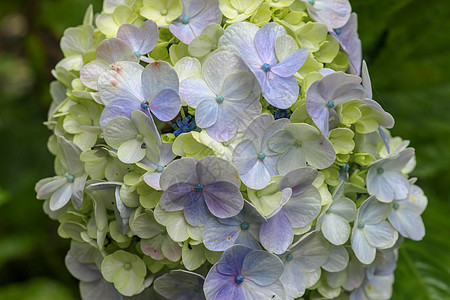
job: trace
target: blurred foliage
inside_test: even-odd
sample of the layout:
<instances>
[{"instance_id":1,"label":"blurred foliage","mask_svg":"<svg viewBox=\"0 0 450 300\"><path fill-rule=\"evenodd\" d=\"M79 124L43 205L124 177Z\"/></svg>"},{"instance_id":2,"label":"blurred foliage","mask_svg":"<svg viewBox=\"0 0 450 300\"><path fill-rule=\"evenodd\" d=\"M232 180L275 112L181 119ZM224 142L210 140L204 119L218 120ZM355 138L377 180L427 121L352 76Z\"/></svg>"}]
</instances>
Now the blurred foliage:
<instances>
[{"instance_id":1,"label":"blurred foliage","mask_svg":"<svg viewBox=\"0 0 450 300\"><path fill-rule=\"evenodd\" d=\"M45 147L50 132L42 125L50 102L48 86L51 79L50 70L62 56L59 47L59 40L65 28L80 24L85 10L90 3L94 3L94 12L101 9L101 0L18 0L0 2L0 164L2 171L0 175L0 299L78 299L77 283L65 269L64 258L69 243L57 236L57 223L48 219L42 210L42 202L35 199L34 184L38 179L53 175L53 158ZM428 232L421 242L405 241L401 246L393 299L450 299L450 252L449 229L450 203L450 113L450 40L449 5L447 0L426 1L420 0L352 0L352 6L358 16L364 55L370 70L375 97L397 120L392 133L410 141L416 149L417 167L412 176L420 177L418 183L424 190L430 201L423 217Z\"/></svg>"}]
</instances>

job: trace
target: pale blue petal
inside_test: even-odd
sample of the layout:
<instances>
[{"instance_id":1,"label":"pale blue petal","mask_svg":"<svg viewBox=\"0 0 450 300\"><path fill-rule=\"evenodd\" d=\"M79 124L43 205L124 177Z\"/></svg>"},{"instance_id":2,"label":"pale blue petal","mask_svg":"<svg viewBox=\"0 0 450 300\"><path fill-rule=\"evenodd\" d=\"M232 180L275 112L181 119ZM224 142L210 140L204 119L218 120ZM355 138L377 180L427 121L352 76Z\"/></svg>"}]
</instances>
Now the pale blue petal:
<instances>
[{"instance_id":1,"label":"pale blue petal","mask_svg":"<svg viewBox=\"0 0 450 300\"><path fill-rule=\"evenodd\" d=\"M194 77L183 80L180 84L180 94L189 106L196 108L200 103L204 101L209 100L215 101L216 97L216 94L212 92L208 86L203 79Z\"/></svg>"},{"instance_id":2,"label":"pale blue petal","mask_svg":"<svg viewBox=\"0 0 450 300\"><path fill-rule=\"evenodd\" d=\"M259 56L263 62L263 63L267 63L272 66L276 64L278 61L275 54L275 41L278 36L282 35L286 35L287 33L285 28L279 24L275 22L270 22L259 29L255 36L255 40L254 42Z\"/></svg>"},{"instance_id":3,"label":"pale blue petal","mask_svg":"<svg viewBox=\"0 0 450 300\"><path fill-rule=\"evenodd\" d=\"M191 201L196 201L192 199L199 197L195 197L197 192L195 192L192 184L180 182L177 183L175 182L166 189L162 195L160 201L160 205L164 210L171 211L177 211L181 210Z\"/></svg>"},{"instance_id":4,"label":"pale blue petal","mask_svg":"<svg viewBox=\"0 0 450 300\"><path fill-rule=\"evenodd\" d=\"M245 185L253 189L261 189L265 187L269 184L271 175L270 174L267 169L264 165L264 163L257 159L256 162L248 172L244 174L241 173L239 174L242 181Z\"/></svg>"},{"instance_id":5,"label":"pale blue petal","mask_svg":"<svg viewBox=\"0 0 450 300\"><path fill-rule=\"evenodd\" d=\"M368 242L364 234L363 230L359 229L358 230L355 225L353 230L352 237L352 248L358 260L364 264L369 264L373 262L375 258L376 251L375 247L371 246Z\"/></svg>"},{"instance_id":6,"label":"pale blue petal","mask_svg":"<svg viewBox=\"0 0 450 300\"><path fill-rule=\"evenodd\" d=\"M114 100L107 105L102 112L99 123L101 128L104 128L105 124L109 121L116 117L122 116L127 118L131 120L131 113L136 110L141 110L140 102L133 101L129 100L119 99L118 100Z\"/></svg>"},{"instance_id":7,"label":"pale blue petal","mask_svg":"<svg viewBox=\"0 0 450 300\"><path fill-rule=\"evenodd\" d=\"M162 89L150 102L150 110L159 120L167 122L173 119L177 116L180 111L181 107L181 100L180 96L176 90L170 89Z\"/></svg>"},{"instance_id":8,"label":"pale blue petal","mask_svg":"<svg viewBox=\"0 0 450 300\"><path fill-rule=\"evenodd\" d=\"M299 94L299 87L297 81L294 76L288 77L287 78L281 77L271 72L267 72L263 82L259 81L262 87L263 97L272 105L278 108L282 109L286 109L293 105L297 101Z\"/></svg>"},{"instance_id":9,"label":"pale blue petal","mask_svg":"<svg viewBox=\"0 0 450 300\"><path fill-rule=\"evenodd\" d=\"M73 184L69 183L66 183L61 187L54 192L50 198L50 200L49 204L50 210L55 211L65 206L69 201L72 195L73 188Z\"/></svg>"},{"instance_id":10,"label":"pale blue petal","mask_svg":"<svg viewBox=\"0 0 450 300\"><path fill-rule=\"evenodd\" d=\"M243 262L241 273L245 280L247 279L252 281L259 285L264 286L268 285L274 282L279 279L282 274L284 269L282 261L276 256L265 251L260 250L256 250L247 254Z\"/></svg>"},{"instance_id":11,"label":"pale blue petal","mask_svg":"<svg viewBox=\"0 0 450 300\"><path fill-rule=\"evenodd\" d=\"M229 225L222 224L214 218L208 222L203 230L203 242L206 248L213 251L223 251L227 249L234 244L239 235L241 231L240 226L238 225L229 226Z\"/></svg>"},{"instance_id":12,"label":"pale blue petal","mask_svg":"<svg viewBox=\"0 0 450 300\"><path fill-rule=\"evenodd\" d=\"M193 185L199 182L195 172L197 163L197 160L193 158L182 158L182 159L174 161L167 166L163 172L161 176L160 184L162 189L165 190L170 186L176 183L189 183Z\"/></svg>"},{"instance_id":13,"label":"pale blue petal","mask_svg":"<svg viewBox=\"0 0 450 300\"><path fill-rule=\"evenodd\" d=\"M138 53L144 55L152 51L155 47L158 42L159 38L158 28L155 22L150 19L142 24L140 28L138 28L131 24L123 24L119 29L117 33L117 37L122 40L126 42L131 48L134 53Z\"/></svg>"},{"instance_id":14,"label":"pale blue petal","mask_svg":"<svg viewBox=\"0 0 450 300\"><path fill-rule=\"evenodd\" d=\"M272 217L265 223L261 224L260 236L260 240L263 247L269 251L277 254L281 254L285 252L293 240L293 231L291 223L282 210Z\"/></svg>"},{"instance_id":15,"label":"pale blue petal","mask_svg":"<svg viewBox=\"0 0 450 300\"><path fill-rule=\"evenodd\" d=\"M385 248L389 246L394 244L398 237L397 233L387 221L380 222L382 223L372 225L368 224L364 227L363 231L366 238L369 243L373 246L379 248Z\"/></svg>"},{"instance_id":16,"label":"pale blue petal","mask_svg":"<svg viewBox=\"0 0 450 300\"><path fill-rule=\"evenodd\" d=\"M282 209L286 216L290 221L292 227L296 228L300 228L308 225L312 223L315 218L319 215L321 207L321 197L319 191L315 187L311 187L301 194L292 197Z\"/></svg>"},{"instance_id":17,"label":"pale blue petal","mask_svg":"<svg viewBox=\"0 0 450 300\"><path fill-rule=\"evenodd\" d=\"M176 72L170 65L170 64L164 61L156 61L158 62L153 62L147 65L143 71L141 80L142 80L143 95L147 101L151 101L159 92L165 89L171 89L178 92L179 86L179 81L178 76Z\"/></svg>"},{"instance_id":18,"label":"pale blue petal","mask_svg":"<svg viewBox=\"0 0 450 300\"><path fill-rule=\"evenodd\" d=\"M300 194L310 187L313 182L317 177L318 171L310 167L303 167L294 170L285 175L281 180L279 190L282 190L286 188L292 188L292 195L295 196Z\"/></svg>"},{"instance_id":19,"label":"pale blue petal","mask_svg":"<svg viewBox=\"0 0 450 300\"><path fill-rule=\"evenodd\" d=\"M305 62L309 55L308 49L304 48L296 50L288 55L285 59L278 64L271 68L272 72L279 76L284 77L288 77L292 76L297 72L298 72Z\"/></svg>"},{"instance_id":20,"label":"pale blue petal","mask_svg":"<svg viewBox=\"0 0 450 300\"><path fill-rule=\"evenodd\" d=\"M389 217L389 221L400 234L405 237L415 240L420 240L424 237L425 233L425 228L422 220L420 216L417 212L409 208L400 206L398 210L392 209Z\"/></svg>"},{"instance_id":21,"label":"pale blue petal","mask_svg":"<svg viewBox=\"0 0 450 300\"><path fill-rule=\"evenodd\" d=\"M196 109L195 114L195 120L198 127L202 128L206 128L210 127L215 124L218 118L219 110L219 105L215 100L209 99L211 100L205 100L199 103L199 104Z\"/></svg>"}]
</instances>

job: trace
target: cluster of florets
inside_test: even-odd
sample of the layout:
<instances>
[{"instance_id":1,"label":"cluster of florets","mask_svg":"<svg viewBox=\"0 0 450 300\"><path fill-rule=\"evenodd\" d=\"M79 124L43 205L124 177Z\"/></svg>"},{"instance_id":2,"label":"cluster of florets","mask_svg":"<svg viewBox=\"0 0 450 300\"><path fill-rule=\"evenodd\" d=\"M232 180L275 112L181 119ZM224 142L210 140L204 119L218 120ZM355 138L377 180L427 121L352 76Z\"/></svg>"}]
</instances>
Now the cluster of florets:
<instances>
[{"instance_id":1,"label":"cluster of florets","mask_svg":"<svg viewBox=\"0 0 450 300\"><path fill-rule=\"evenodd\" d=\"M122 299L122 295L138 299L292 299L304 296L313 298L388 299L391 293L398 248L403 237L419 240L425 235L421 216L428 200L408 174L414 167L414 151L407 142L389 135L395 121L373 98L367 66L361 59L361 44L357 32L357 19L346 0L105 0L102 13L95 16L89 7L82 26L67 29L60 43L65 57L52 72L57 80L51 84L52 103L46 124L54 132L47 145L54 156L56 176L42 180L36 184L37 197L44 200L44 211L60 222L58 234L73 241L65 265L79 281L82 299Z\"/></svg>"}]
</instances>

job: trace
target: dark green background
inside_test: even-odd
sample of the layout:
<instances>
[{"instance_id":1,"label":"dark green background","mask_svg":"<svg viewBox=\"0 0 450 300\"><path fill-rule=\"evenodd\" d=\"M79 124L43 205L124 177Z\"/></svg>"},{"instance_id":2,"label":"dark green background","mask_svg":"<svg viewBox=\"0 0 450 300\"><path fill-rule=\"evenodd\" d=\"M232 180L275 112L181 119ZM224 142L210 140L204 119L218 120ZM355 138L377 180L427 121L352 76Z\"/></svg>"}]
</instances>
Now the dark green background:
<instances>
[{"instance_id":1,"label":"dark green background","mask_svg":"<svg viewBox=\"0 0 450 300\"><path fill-rule=\"evenodd\" d=\"M50 100L48 85L52 79L50 71L60 58L59 41L65 28L80 24L85 10L90 2L97 13L101 8L101 0L17 0L0 2L0 299L78 299L77 283L65 269L63 259L69 242L56 236L57 223L48 219L42 210L42 202L35 199L34 184L38 179L53 175L53 158L45 147L50 132L42 125ZM411 145L416 148L417 166L412 176L420 177L418 183L428 195L429 205L423 216L427 231L426 237L420 242L407 241L401 246L393 299L450 299L450 232L449 228L450 206L450 34L450 5L447 0L424 1L420 0L353 0L353 9L358 13L364 56L368 63L374 89L374 97L397 119L393 133L411 141Z\"/></svg>"}]
</instances>

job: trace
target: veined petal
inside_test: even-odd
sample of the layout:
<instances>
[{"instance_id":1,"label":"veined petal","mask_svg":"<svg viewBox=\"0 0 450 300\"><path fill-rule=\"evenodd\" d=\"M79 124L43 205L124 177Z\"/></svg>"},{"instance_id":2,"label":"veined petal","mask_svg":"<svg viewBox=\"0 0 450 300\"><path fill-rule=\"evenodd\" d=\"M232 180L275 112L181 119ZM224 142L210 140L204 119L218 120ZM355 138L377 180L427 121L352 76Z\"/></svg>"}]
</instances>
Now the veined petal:
<instances>
[{"instance_id":1,"label":"veined petal","mask_svg":"<svg viewBox=\"0 0 450 300\"><path fill-rule=\"evenodd\" d=\"M211 100L215 101L216 97L217 97L215 93L213 93L204 80L200 78L195 77L191 77L184 80L180 83L180 93L183 98L190 107L196 108L202 102L206 100Z\"/></svg>"},{"instance_id":2,"label":"veined petal","mask_svg":"<svg viewBox=\"0 0 450 300\"><path fill-rule=\"evenodd\" d=\"M179 81L178 76L176 72L170 65L170 64L164 61L158 61L150 63L146 66L142 74L142 82L143 94L146 100L150 100L156 96L160 92L165 89L171 89L178 93L179 85Z\"/></svg>"},{"instance_id":3,"label":"veined petal","mask_svg":"<svg viewBox=\"0 0 450 300\"><path fill-rule=\"evenodd\" d=\"M281 254L285 252L293 240L293 231L291 223L287 217L282 210L272 217L265 223L261 224L260 236L260 240L263 247L269 251L277 254Z\"/></svg>"},{"instance_id":4,"label":"veined petal","mask_svg":"<svg viewBox=\"0 0 450 300\"><path fill-rule=\"evenodd\" d=\"M261 286L266 286L274 282L279 279L282 274L284 270L283 264L281 260L276 256L265 251L260 250L256 250L247 254L244 259L241 271L241 275L246 279L250 280Z\"/></svg>"},{"instance_id":5,"label":"veined petal","mask_svg":"<svg viewBox=\"0 0 450 300\"><path fill-rule=\"evenodd\" d=\"M302 49L296 50L288 55L285 59L278 64L271 68L272 72L281 77L289 77L294 75L302 67L309 55L308 49L304 48Z\"/></svg>"},{"instance_id":6,"label":"veined petal","mask_svg":"<svg viewBox=\"0 0 450 300\"><path fill-rule=\"evenodd\" d=\"M264 98L271 104L276 107L282 109L286 109L293 105L297 101L299 94L299 87L297 81L294 76L288 77L287 78L281 77L269 71L267 72L263 82L260 81Z\"/></svg>"},{"instance_id":7,"label":"veined petal","mask_svg":"<svg viewBox=\"0 0 450 300\"><path fill-rule=\"evenodd\" d=\"M114 100L107 105L102 112L99 123L100 127L103 129L107 122L117 117L123 117L131 119L131 115L133 111L138 110L142 110L140 102L122 99L117 99L119 100Z\"/></svg>"},{"instance_id":8,"label":"veined petal","mask_svg":"<svg viewBox=\"0 0 450 300\"><path fill-rule=\"evenodd\" d=\"M353 230L352 237L352 248L358 260L364 264L369 264L373 262L375 258L376 251L375 247L371 246L368 242L364 234L363 230L359 229L355 226Z\"/></svg>"},{"instance_id":9,"label":"veined petal","mask_svg":"<svg viewBox=\"0 0 450 300\"><path fill-rule=\"evenodd\" d=\"M175 183L168 187L164 192L161 197L160 204L161 208L168 211L175 211L182 210L185 206L190 201L193 196L190 194L195 193L193 185L187 183L179 182L180 183Z\"/></svg>"},{"instance_id":10,"label":"veined petal","mask_svg":"<svg viewBox=\"0 0 450 300\"><path fill-rule=\"evenodd\" d=\"M206 128L210 127L216 123L218 117L219 111L219 105L215 100L209 99L211 100L205 100L199 103L199 104L196 109L195 114L195 118L197 126L201 128Z\"/></svg>"},{"instance_id":11,"label":"veined petal","mask_svg":"<svg viewBox=\"0 0 450 300\"><path fill-rule=\"evenodd\" d=\"M233 184L227 181L218 181L213 183L206 185L203 190L203 194L206 203L211 213L220 218L227 218L232 217L238 214L242 209L244 204L244 200L241 193L237 187Z\"/></svg>"},{"instance_id":12,"label":"veined petal","mask_svg":"<svg viewBox=\"0 0 450 300\"><path fill-rule=\"evenodd\" d=\"M275 54L275 42L277 37L281 35L286 35L287 33L285 28L279 24L275 22L271 22L261 27L255 35L255 44L257 52L263 63L267 63L273 67L278 61Z\"/></svg>"},{"instance_id":13,"label":"veined petal","mask_svg":"<svg viewBox=\"0 0 450 300\"><path fill-rule=\"evenodd\" d=\"M364 227L363 231L365 236L367 240L373 247L382 248L386 248L393 245L396 241L398 237L397 233L387 221L380 222L382 223L371 225L373 224L368 224Z\"/></svg>"},{"instance_id":14,"label":"veined petal","mask_svg":"<svg viewBox=\"0 0 450 300\"><path fill-rule=\"evenodd\" d=\"M150 110L159 120L167 122L175 118L178 114L181 108L181 100L180 96L176 90L170 89L162 89L150 102Z\"/></svg>"}]
</instances>

